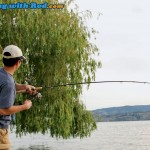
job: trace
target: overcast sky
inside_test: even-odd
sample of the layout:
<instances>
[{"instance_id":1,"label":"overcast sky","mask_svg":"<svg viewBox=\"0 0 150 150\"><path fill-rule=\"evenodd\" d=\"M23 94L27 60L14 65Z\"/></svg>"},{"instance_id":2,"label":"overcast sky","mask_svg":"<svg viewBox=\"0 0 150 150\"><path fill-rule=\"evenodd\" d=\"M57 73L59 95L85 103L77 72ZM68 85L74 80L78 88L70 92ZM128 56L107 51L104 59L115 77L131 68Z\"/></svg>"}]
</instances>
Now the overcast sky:
<instances>
[{"instance_id":1,"label":"overcast sky","mask_svg":"<svg viewBox=\"0 0 150 150\"><path fill-rule=\"evenodd\" d=\"M102 63L102 68L96 71L96 81L111 80L131 80L146 81L150 81L150 8L150 0L94 0L90 1L84 0L75 0L75 3L77 3L80 11L91 10L93 13L93 19L88 21L88 26L93 27L99 31L97 38L96 44L100 50L100 59ZM103 84L91 84L89 91L85 90L82 96L82 99L86 106L90 110L100 108L129 105L143 105L150 104L150 85L143 84L123 83L107 83ZM99 13L102 14L97 21L97 14Z\"/></svg>"}]
</instances>

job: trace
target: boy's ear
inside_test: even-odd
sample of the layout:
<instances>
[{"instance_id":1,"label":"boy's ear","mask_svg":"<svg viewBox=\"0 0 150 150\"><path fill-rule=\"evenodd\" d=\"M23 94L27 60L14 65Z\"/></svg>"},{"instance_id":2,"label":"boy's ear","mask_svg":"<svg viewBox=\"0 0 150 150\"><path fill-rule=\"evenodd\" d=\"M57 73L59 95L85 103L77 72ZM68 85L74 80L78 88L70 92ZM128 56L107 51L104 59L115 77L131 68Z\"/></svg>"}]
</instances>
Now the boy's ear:
<instances>
[{"instance_id":1,"label":"boy's ear","mask_svg":"<svg viewBox=\"0 0 150 150\"><path fill-rule=\"evenodd\" d=\"M16 63L16 65L19 65L21 61L22 60L18 60Z\"/></svg>"}]
</instances>

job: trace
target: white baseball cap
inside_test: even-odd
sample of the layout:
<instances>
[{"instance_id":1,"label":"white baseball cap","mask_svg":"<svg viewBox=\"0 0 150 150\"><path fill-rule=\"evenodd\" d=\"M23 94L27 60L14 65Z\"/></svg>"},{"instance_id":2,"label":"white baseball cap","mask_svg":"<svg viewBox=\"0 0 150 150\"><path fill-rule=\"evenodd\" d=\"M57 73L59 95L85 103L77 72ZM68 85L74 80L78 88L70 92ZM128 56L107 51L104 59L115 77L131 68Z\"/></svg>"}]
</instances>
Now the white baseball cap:
<instances>
[{"instance_id":1,"label":"white baseball cap","mask_svg":"<svg viewBox=\"0 0 150 150\"><path fill-rule=\"evenodd\" d=\"M9 59L12 58L19 58L25 60L27 59L24 57L20 48L14 45L10 45L6 47L5 47L3 51L3 58ZM9 56L4 54L7 52L9 55Z\"/></svg>"}]
</instances>

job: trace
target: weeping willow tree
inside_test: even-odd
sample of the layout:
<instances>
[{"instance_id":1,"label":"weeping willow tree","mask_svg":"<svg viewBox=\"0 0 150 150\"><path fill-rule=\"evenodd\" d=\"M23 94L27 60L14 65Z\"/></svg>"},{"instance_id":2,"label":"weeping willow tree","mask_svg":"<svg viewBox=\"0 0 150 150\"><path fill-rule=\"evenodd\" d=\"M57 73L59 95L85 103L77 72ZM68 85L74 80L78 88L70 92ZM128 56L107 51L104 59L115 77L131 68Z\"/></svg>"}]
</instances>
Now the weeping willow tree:
<instances>
[{"instance_id":1,"label":"weeping willow tree","mask_svg":"<svg viewBox=\"0 0 150 150\"><path fill-rule=\"evenodd\" d=\"M64 83L90 81L95 79L95 71L101 64L92 57L98 54L98 48L90 42L90 38L95 32L87 27L84 23L84 15L82 18L77 9L69 9L69 6L73 1L64 1L65 9L14 9L0 10L0 31L1 35L0 40L0 46L3 48L11 43L20 47L27 58L27 63L22 65L16 73L16 81L19 83L24 83L31 84L35 86L43 86L48 85L50 86ZM20 136L27 133L49 133L53 137L61 138L78 137L84 137L90 135L91 131L96 130L96 124L92 115L86 108L80 99L80 95L82 94L82 85L75 85L73 86L69 86L50 89L43 89L42 92L43 96L41 100L33 100L33 107L29 110L18 113L15 118L16 132ZM16 103L22 103L27 96L22 94L17 96ZM8 4L17 2L14 0L5 0L5 2L1 0L1 3L6 3ZM50 4L59 3L59 1L46 0ZM42 3L42 0L34 0L34 2ZM27 3L33 2L30 0L28 0ZM24 0L20 0L19 2L24 2Z\"/></svg>"},{"instance_id":2,"label":"weeping willow tree","mask_svg":"<svg viewBox=\"0 0 150 150\"><path fill-rule=\"evenodd\" d=\"M0 54L0 67L2 67L2 56Z\"/></svg>"}]
</instances>

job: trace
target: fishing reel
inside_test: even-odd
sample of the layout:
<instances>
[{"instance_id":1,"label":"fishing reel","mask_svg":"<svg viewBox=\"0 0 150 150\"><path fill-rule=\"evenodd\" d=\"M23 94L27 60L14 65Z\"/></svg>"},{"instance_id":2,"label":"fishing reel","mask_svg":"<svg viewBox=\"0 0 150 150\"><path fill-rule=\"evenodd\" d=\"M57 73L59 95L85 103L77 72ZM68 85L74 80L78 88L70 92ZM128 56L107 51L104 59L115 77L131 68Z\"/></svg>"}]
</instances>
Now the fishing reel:
<instances>
[{"instance_id":1,"label":"fishing reel","mask_svg":"<svg viewBox=\"0 0 150 150\"><path fill-rule=\"evenodd\" d=\"M37 100L41 100L42 96L42 94L38 92L35 93L37 94L31 95L30 94L29 99Z\"/></svg>"},{"instance_id":2,"label":"fishing reel","mask_svg":"<svg viewBox=\"0 0 150 150\"><path fill-rule=\"evenodd\" d=\"M41 100L42 96L42 94L38 92L35 92L37 93L33 95L29 95L28 99L32 101L34 100L39 101ZM20 105L22 105L23 102L22 101L18 101L16 102L15 103L15 104ZM19 93L21 93L20 91ZM24 93L23 91L22 93Z\"/></svg>"}]
</instances>

